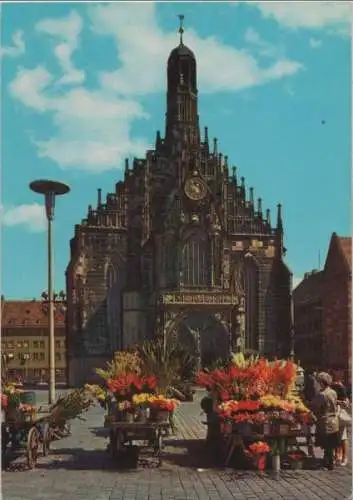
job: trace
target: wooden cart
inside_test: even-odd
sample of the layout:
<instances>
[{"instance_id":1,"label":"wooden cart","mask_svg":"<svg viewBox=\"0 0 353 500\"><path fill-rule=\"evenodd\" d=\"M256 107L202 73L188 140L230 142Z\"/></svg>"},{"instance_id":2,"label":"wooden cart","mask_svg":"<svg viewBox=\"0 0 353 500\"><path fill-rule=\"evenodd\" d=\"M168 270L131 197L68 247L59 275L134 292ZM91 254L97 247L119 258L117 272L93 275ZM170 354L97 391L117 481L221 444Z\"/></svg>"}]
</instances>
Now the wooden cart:
<instances>
[{"instance_id":1,"label":"wooden cart","mask_svg":"<svg viewBox=\"0 0 353 500\"><path fill-rule=\"evenodd\" d=\"M35 468L40 447L42 447L43 454L47 455L51 439L51 431L49 423L45 420L37 421L35 415L29 414L21 414L20 417L13 414L12 418L4 418L2 424L2 459L4 463L24 453L26 454L28 467L31 469Z\"/></svg>"},{"instance_id":2,"label":"wooden cart","mask_svg":"<svg viewBox=\"0 0 353 500\"><path fill-rule=\"evenodd\" d=\"M153 449L154 456L158 457L159 463L159 467L162 463L163 436L169 427L169 422L126 422L116 421L111 423L110 430L110 445L109 443L110 452L114 459L121 459L127 448L132 446L133 441L144 441L147 445Z\"/></svg>"}]
</instances>

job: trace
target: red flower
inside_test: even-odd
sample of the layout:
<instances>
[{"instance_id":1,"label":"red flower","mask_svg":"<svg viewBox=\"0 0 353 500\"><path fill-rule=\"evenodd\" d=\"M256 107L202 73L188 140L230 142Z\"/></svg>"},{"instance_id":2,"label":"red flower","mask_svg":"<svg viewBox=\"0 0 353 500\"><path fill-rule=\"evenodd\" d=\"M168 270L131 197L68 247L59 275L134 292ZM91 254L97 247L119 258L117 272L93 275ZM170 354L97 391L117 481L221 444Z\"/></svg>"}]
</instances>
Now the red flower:
<instances>
[{"instance_id":1,"label":"red flower","mask_svg":"<svg viewBox=\"0 0 353 500\"><path fill-rule=\"evenodd\" d=\"M1 397L1 404L2 408L7 408L8 404L8 396L6 394L2 394Z\"/></svg>"}]
</instances>

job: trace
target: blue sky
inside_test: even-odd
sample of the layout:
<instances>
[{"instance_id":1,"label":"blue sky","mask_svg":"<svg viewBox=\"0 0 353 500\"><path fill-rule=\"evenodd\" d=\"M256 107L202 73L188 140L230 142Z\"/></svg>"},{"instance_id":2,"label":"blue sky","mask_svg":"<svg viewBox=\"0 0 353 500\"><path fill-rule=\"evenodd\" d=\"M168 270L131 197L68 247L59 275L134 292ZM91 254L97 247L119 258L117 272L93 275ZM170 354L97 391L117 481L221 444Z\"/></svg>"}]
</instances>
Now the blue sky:
<instances>
[{"instance_id":1,"label":"blue sky","mask_svg":"<svg viewBox=\"0 0 353 500\"><path fill-rule=\"evenodd\" d=\"M262 196L264 209L269 207L274 221L276 203L282 202L286 236L287 260L297 280L307 271L317 266L319 251L323 263L331 233L350 235L350 41L349 37L350 5L323 2L298 2L174 3L131 3L98 4L50 3L41 4L2 4L2 224L2 292L8 298L34 298L46 287L46 233L41 199L27 189L33 178L51 178L67 182L73 191L57 201L55 225L55 286L57 290L65 287L65 270L69 257L69 241L76 225L85 216L88 204L95 204L98 186L106 193L122 178L123 158L143 155L145 149L152 147L157 129L164 130L166 60L169 52L178 42L178 13L185 14L185 41L197 56L201 127L208 126L210 137L218 137L220 149L245 177L247 187L254 186L256 197Z\"/></svg>"}]
</instances>

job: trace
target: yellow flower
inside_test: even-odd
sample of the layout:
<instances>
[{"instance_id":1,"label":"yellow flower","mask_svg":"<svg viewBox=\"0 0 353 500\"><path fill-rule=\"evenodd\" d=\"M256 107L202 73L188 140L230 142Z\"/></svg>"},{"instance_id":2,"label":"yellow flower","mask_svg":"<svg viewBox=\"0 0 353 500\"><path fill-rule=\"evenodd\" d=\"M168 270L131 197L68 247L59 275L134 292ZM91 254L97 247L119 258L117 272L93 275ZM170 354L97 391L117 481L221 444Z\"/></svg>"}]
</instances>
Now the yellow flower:
<instances>
[{"instance_id":1,"label":"yellow flower","mask_svg":"<svg viewBox=\"0 0 353 500\"><path fill-rule=\"evenodd\" d=\"M140 393L142 394L137 394L133 396L132 400L133 404L137 405L137 406L149 403L151 397L150 394L146 393Z\"/></svg>"}]
</instances>

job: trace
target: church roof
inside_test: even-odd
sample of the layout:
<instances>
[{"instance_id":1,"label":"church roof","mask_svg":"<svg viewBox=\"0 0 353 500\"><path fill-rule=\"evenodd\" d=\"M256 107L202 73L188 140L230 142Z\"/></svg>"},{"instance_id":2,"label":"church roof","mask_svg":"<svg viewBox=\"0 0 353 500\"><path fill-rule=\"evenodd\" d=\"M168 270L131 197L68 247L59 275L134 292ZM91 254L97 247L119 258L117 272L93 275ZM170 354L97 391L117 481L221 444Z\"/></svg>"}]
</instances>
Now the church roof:
<instances>
[{"instance_id":1,"label":"church roof","mask_svg":"<svg viewBox=\"0 0 353 500\"><path fill-rule=\"evenodd\" d=\"M1 320L2 327L9 327L13 328L15 327L32 326L39 327L48 325L48 315L46 312L43 302L40 300L2 300ZM55 323L56 327L64 327L65 323L65 315L59 312L55 318Z\"/></svg>"},{"instance_id":2,"label":"church roof","mask_svg":"<svg viewBox=\"0 0 353 500\"><path fill-rule=\"evenodd\" d=\"M314 270L311 272L305 274L304 279L300 283L293 291L293 299L296 306L305 304L315 302L321 299L322 295L322 286L324 275L324 271L318 271Z\"/></svg>"},{"instance_id":3,"label":"church roof","mask_svg":"<svg viewBox=\"0 0 353 500\"><path fill-rule=\"evenodd\" d=\"M195 59L196 59L194 54L191 49L182 43L180 43L178 47L174 48L171 52L169 58L169 60L178 58L179 57L189 57Z\"/></svg>"},{"instance_id":4,"label":"church roof","mask_svg":"<svg viewBox=\"0 0 353 500\"><path fill-rule=\"evenodd\" d=\"M350 268L351 270L352 268L352 238L350 237L337 237L338 243L346 261Z\"/></svg>"}]
</instances>

